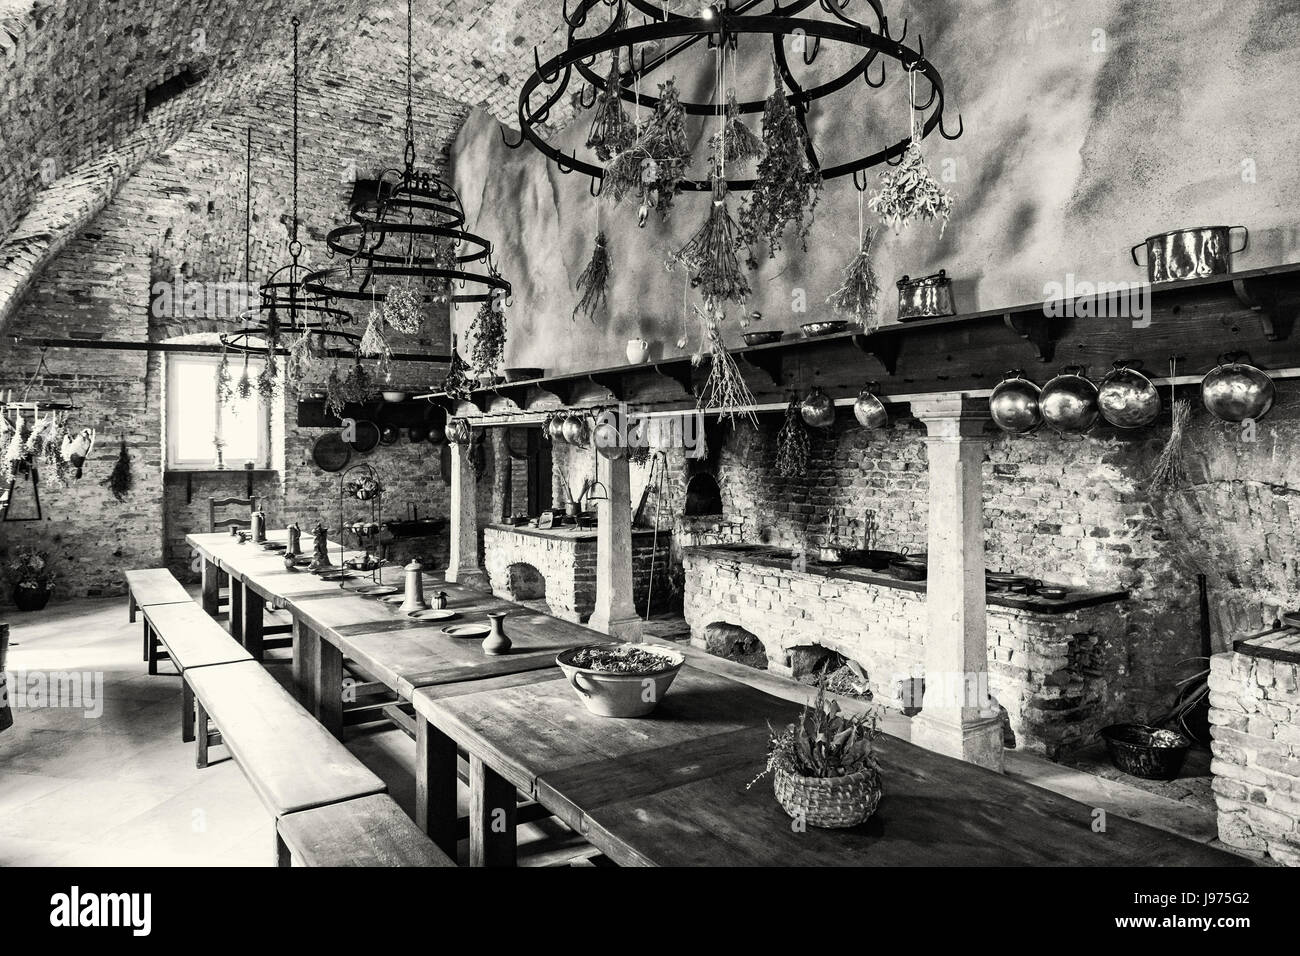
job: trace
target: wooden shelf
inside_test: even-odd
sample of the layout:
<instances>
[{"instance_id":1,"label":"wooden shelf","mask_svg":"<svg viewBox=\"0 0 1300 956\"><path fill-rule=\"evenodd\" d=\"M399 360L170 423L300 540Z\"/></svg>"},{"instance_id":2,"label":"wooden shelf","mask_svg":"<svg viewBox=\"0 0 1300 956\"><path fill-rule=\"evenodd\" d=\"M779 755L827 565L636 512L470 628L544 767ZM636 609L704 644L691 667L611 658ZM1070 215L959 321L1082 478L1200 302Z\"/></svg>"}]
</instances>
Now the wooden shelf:
<instances>
[{"instance_id":1,"label":"wooden shelf","mask_svg":"<svg viewBox=\"0 0 1300 956\"><path fill-rule=\"evenodd\" d=\"M890 324L866 333L859 328L814 338L787 338L779 342L732 350L758 403L775 403L816 384L835 400L854 396L867 381L879 381L882 397L990 389L1011 368L1021 368L1042 382L1063 365L1082 365L1098 376L1117 360L1139 361L1152 376L1166 375L1170 357L1178 357L1179 372L1200 374L1212 368L1224 352L1245 351L1264 369L1300 365L1300 351L1292 337L1300 299L1300 262L1220 276L1155 284L1148 291L1149 314L1144 318L1096 316L1105 294ZM708 372L708 362L694 367L687 355L650 363L581 371L475 389L465 402L440 394L425 396L453 413L477 417L571 406L609 405L621 401L647 407L691 408Z\"/></svg>"}]
</instances>

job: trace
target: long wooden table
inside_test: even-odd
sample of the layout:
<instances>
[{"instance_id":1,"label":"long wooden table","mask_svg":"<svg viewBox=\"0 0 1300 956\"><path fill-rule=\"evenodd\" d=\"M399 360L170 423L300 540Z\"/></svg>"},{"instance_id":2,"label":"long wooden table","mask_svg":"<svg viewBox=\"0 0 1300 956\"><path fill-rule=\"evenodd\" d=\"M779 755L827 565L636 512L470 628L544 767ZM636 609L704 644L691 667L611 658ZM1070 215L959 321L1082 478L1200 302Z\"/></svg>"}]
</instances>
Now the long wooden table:
<instances>
[{"instance_id":1,"label":"long wooden table","mask_svg":"<svg viewBox=\"0 0 1300 956\"><path fill-rule=\"evenodd\" d=\"M527 794L620 865L1247 865L1240 857L1110 814L1102 820L1092 807L892 737L881 737L879 748L885 794L875 814L862 826L838 831L800 826L777 804L769 777L748 786L764 767L769 723L780 727L794 719L800 705L716 674L706 654L687 650L688 662L655 712L647 718L620 720L591 715L561 675L536 671L521 685L416 689L413 698L418 715L437 726L471 755L471 865L508 865L513 862L514 832L508 816L517 789Z\"/></svg>"},{"instance_id":2,"label":"long wooden table","mask_svg":"<svg viewBox=\"0 0 1300 956\"><path fill-rule=\"evenodd\" d=\"M476 866L514 863L517 795L531 797L620 864L953 865L1242 865L1241 858L1111 814L1101 821L1094 808L888 736L880 742L886 796L866 825L844 831L797 827L781 809L767 780L745 788L763 766L768 728L792 720L808 688L684 647L688 663L657 710L648 718L621 720L590 715L553 663L558 649L604 639L598 632L430 577L427 588L447 590L450 607L472 621L490 610L515 610L507 620L513 653L494 658L482 654L478 640L456 640L431 625L414 624L394 607L285 567L280 556L220 535L189 535L189 543L205 557L205 584L219 567L241 584L245 616L258 601L289 609L295 621L295 677L301 694L325 726L340 730L339 691L345 655L415 706L416 715L417 821L442 850L456 854L457 751L464 748L470 763L470 858Z\"/></svg>"},{"instance_id":3,"label":"long wooden table","mask_svg":"<svg viewBox=\"0 0 1300 956\"><path fill-rule=\"evenodd\" d=\"M241 593L242 621L231 632L241 634L246 647L258 638L258 626L266 604L288 610L294 621L294 683L300 702L327 728L340 735L343 725L343 661L347 657L407 702L418 687L468 684L538 670L555 670L555 654L567 648L604 639L601 633L542 614L483 592L446 582L441 575L425 574L426 596L440 589L448 594L448 608L460 616L452 621L433 623L414 621L392 604L358 594L354 586L370 582L368 576L354 578L341 587L304 570L287 570L281 554L224 534L190 534L186 542L202 556L205 594L220 570L230 576L232 592ZM417 821L443 850L454 856L457 836L455 799L457 755L452 741L425 721L416 721L417 773ZM514 644L506 655L488 656L481 651L481 639L456 639L441 632L444 624L484 621L489 611L511 611L504 624ZM285 541L286 532L271 532L268 540ZM400 585L400 568L388 570L395 583ZM330 560L339 562L339 548L331 545ZM361 553L344 551L344 560ZM215 600L204 606L215 613Z\"/></svg>"}]
</instances>

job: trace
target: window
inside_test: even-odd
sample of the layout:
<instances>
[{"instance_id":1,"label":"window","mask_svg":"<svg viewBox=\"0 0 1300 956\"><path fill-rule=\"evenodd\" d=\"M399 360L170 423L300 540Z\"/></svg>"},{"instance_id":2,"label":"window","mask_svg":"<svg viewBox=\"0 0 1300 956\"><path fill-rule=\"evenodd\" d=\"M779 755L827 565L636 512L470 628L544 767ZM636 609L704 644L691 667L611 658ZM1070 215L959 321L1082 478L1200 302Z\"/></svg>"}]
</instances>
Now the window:
<instances>
[{"instance_id":1,"label":"window","mask_svg":"<svg viewBox=\"0 0 1300 956\"><path fill-rule=\"evenodd\" d=\"M175 470L213 469L223 465L227 468L242 468L250 461L257 468L269 466L269 409L256 392L245 399L234 397L224 405L217 400L218 356L173 355L168 356L166 385L167 395L167 432L168 468ZM232 377L237 381L243 372L242 357L236 356L230 361ZM249 378L255 380L262 368L261 360L249 359Z\"/></svg>"}]
</instances>

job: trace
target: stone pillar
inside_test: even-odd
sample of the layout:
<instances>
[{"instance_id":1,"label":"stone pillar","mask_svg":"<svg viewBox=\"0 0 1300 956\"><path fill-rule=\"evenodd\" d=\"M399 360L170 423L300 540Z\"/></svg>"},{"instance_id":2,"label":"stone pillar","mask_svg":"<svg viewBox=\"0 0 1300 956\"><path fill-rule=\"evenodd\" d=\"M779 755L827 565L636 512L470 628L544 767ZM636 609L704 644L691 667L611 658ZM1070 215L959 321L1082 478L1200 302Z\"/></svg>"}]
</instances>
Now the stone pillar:
<instances>
[{"instance_id":1,"label":"stone pillar","mask_svg":"<svg viewBox=\"0 0 1300 956\"><path fill-rule=\"evenodd\" d=\"M630 471L627 457L613 461L597 453L597 479L606 487L607 499L597 501L597 570L595 608L588 622L589 627L602 631L619 640L640 641L642 637L641 622L636 613L633 596Z\"/></svg>"},{"instance_id":2,"label":"stone pillar","mask_svg":"<svg viewBox=\"0 0 1300 956\"><path fill-rule=\"evenodd\" d=\"M960 397L913 401L912 412L926 425L929 486L927 605L928 625L925 647L925 689L921 713L912 720L912 741L918 745L999 771L1004 768L1001 720L988 695L988 675L982 478L988 416L986 401Z\"/></svg>"},{"instance_id":3,"label":"stone pillar","mask_svg":"<svg viewBox=\"0 0 1300 956\"><path fill-rule=\"evenodd\" d=\"M450 507L450 555L445 577L447 581L471 587L486 589L490 587L487 576L480 567L478 557L477 481L472 462L472 444L461 444L452 442L450 446L451 462Z\"/></svg>"}]
</instances>

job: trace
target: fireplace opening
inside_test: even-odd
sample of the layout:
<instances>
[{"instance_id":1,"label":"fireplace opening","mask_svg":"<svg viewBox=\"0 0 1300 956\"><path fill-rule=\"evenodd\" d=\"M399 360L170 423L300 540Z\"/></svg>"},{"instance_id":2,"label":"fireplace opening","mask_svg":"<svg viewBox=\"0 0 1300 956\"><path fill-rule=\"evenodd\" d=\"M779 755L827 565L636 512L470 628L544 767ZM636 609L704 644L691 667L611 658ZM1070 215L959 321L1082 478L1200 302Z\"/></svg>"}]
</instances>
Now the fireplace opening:
<instances>
[{"instance_id":1,"label":"fireplace opening","mask_svg":"<svg viewBox=\"0 0 1300 956\"><path fill-rule=\"evenodd\" d=\"M719 485L713 475L705 472L698 472L691 476L687 483L684 510L684 517L718 516L722 514L723 504Z\"/></svg>"},{"instance_id":2,"label":"fireplace opening","mask_svg":"<svg viewBox=\"0 0 1300 956\"><path fill-rule=\"evenodd\" d=\"M506 570L506 586L509 593L506 595L509 599L518 601L541 600L545 598L545 579L535 567L529 564L520 562L508 566Z\"/></svg>"},{"instance_id":3,"label":"fireplace opening","mask_svg":"<svg viewBox=\"0 0 1300 956\"><path fill-rule=\"evenodd\" d=\"M768 657L763 644L757 636L741 627L725 622L715 622L706 627L704 633L706 651L714 655L744 664L755 669L764 670L768 669Z\"/></svg>"},{"instance_id":4,"label":"fireplace opening","mask_svg":"<svg viewBox=\"0 0 1300 956\"><path fill-rule=\"evenodd\" d=\"M836 651L818 644L789 647L785 653L786 666L791 676L810 686L815 686L825 673L829 692L866 700L873 698L866 669L855 661Z\"/></svg>"}]
</instances>

